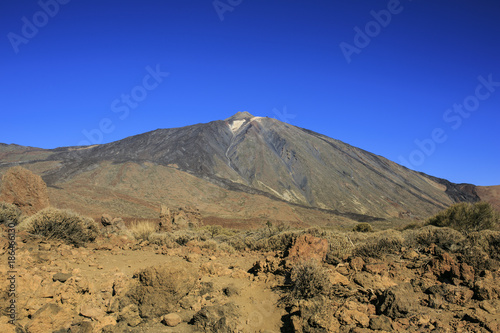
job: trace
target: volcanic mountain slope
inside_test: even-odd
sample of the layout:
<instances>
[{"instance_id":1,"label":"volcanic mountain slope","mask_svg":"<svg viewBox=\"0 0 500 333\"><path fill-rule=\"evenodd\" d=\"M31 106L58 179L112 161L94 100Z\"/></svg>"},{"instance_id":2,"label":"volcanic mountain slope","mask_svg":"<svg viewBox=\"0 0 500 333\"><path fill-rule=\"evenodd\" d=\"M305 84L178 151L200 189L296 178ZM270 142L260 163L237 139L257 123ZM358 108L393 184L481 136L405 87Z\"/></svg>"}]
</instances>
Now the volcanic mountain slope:
<instances>
[{"instance_id":1,"label":"volcanic mountain slope","mask_svg":"<svg viewBox=\"0 0 500 333\"><path fill-rule=\"evenodd\" d=\"M317 133L287 124L271 118L255 117L246 112L240 112L227 119L178 128L156 130L107 144L84 147L70 147L46 150L8 145L0 146L0 172L13 165L21 164L42 175L59 203L64 204L64 197L79 194L78 200L102 204L96 193L108 200L120 200L126 211L124 202L137 206L136 212L149 211L160 202L168 204L189 204L207 209L214 204L221 204L222 214L231 215L234 207L227 206L226 197L241 202L243 196L253 195L261 199L253 201L278 211L285 204L291 203L293 207L303 207L345 213L353 213L385 218L404 214L424 217L458 201L479 201L474 186L456 185L445 180L412 171L384 158ZM250 201L243 204L251 212ZM178 193L175 197L170 191L175 189ZM174 179L186 179L183 184ZM292 219L301 219L295 215ZM193 195L198 191L203 194Z\"/></svg>"}]
</instances>

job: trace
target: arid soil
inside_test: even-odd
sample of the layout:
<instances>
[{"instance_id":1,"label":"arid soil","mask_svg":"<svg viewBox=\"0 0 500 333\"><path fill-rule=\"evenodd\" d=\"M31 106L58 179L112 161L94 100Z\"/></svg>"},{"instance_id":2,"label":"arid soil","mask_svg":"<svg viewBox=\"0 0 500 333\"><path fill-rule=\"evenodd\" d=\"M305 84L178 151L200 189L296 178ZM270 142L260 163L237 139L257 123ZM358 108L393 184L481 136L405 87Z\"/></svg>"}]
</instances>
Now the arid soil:
<instances>
[{"instance_id":1,"label":"arid soil","mask_svg":"<svg viewBox=\"0 0 500 333\"><path fill-rule=\"evenodd\" d=\"M459 256L436 245L408 247L398 243L376 258L369 252L378 250L368 247L341 257L331 257L333 244L326 239L303 232L273 240L290 240L284 251L235 251L208 241L190 241L183 245L168 247L113 234L102 236L85 247L76 248L57 241L46 241L18 232L15 274L16 326L11 325L7 316L0 317L0 332L281 332L500 332L500 278L498 260L483 257L474 268ZM305 284L316 284L322 288L308 289L292 280L294 267L303 263L312 269L308 271ZM2 239L1 274L7 277L9 257L5 230ZM1 303L4 310L9 304L9 281L3 278ZM306 297L291 297L301 288L310 292Z\"/></svg>"}]
</instances>

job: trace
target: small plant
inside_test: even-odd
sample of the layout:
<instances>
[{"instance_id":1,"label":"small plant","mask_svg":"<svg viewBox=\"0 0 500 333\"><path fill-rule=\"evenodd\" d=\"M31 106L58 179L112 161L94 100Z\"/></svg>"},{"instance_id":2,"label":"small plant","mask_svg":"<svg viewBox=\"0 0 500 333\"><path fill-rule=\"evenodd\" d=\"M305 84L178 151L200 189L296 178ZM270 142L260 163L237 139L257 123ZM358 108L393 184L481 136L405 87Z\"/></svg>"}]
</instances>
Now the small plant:
<instances>
[{"instance_id":1,"label":"small plant","mask_svg":"<svg viewBox=\"0 0 500 333\"><path fill-rule=\"evenodd\" d=\"M59 239L71 245L81 246L88 242L94 241L98 234L98 229L97 224L92 218L83 216L68 210L61 210L50 207L42 210L23 221L21 227L29 233L42 236L48 239Z\"/></svg>"},{"instance_id":2,"label":"small plant","mask_svg":"<svg viewBox=\"0 0 500 333\"><path fill-rule=\"evenodd\" d=\"M148 221L133 221L129 227L129 231L134 238L139 241L149 240L150 236L154 234L156 231L156 223Z\"/></svg>"},{"instance_id":3,"label":"small plant","mask_svg":"<svg viewBox=\"0 0 500 333\"><path fill-rule=\"evenodd\" d=\"M0 223L6 222L7 221L11 221L15 223L16 224L18 224L20 220L22 212L21 211L18 207L13 204L8 203L4 202L0 202Z\"/></svg>"},{"instance_id":4,"label":"small plant","mask_svg":"<svg viewBox=\"0 0 500 333\"><path fill-rule=\"evenodd\" d=\"M363 257L369 257L373 258L380 259L384 257L384 255L398 253L403 245L401 240L397 238L386 237L382 237L374 240L359 246L354 250L354 254Z\"/></svg>"},{"instance_id":5,"label":"small plant","mask_svg":"<svg viewBox=\"0 0 500 333\"><path fill-rule=\"evenodd\" d=\"M373 232L373 230L372 226L368 223L360 223L355 226L354 225L353 231L356 232Z\"/></svg>"},{"instance_id":6,"label":"small plant","mask_svg":"<svg viewBox=\"0 0 500 333\"><path fill-rule=\"evenodd\" d=\"M489 203L483 202L477 202L475 203L460 203L453 205L429 219L427 223L428 224L440 227L449 227L460 231L466 233L490 229L494 229L498 228L500 221L499 215Z\"/></svg>"},{"instance_id":7,"label":"small plant","mask_svg":"<svg viewBox=\"0 0 500 333\"><path fill-rule=\"evenodd\" d=\"M321 295L327 295L330 290L330 283L327 270L314 260L310 261L298 263L292 270L290 279L292 283L291 296L294 299L309 299Z\"/></svg>"}]
</instances>

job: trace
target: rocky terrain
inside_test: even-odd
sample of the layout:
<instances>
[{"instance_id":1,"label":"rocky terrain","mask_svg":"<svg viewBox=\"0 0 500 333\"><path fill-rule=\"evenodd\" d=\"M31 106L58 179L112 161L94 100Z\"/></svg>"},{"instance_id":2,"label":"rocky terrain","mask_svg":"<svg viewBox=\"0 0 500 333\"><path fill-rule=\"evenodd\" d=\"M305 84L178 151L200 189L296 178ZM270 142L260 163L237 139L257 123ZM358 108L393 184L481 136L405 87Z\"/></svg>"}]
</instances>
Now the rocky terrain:
<instances>
[{"instance_id":1,"label":"rocky terrain","mask_svg":"<svg viewBox=\"0 0 500 333\"><path fill-rule=\"evenodd\" d=\"M273 232L258 229L253 235L224 237L224 230L197 229L181 233L171 233L171 242L151 234L148 240L138 240L120 233L110 233L79 249L59 241L34 238L21 231L17 233L16 296L16 326L9 324L7 315L0 316L0 331L5 332L298 332L498 332L500 328L500 278L498 248L500 241L500 232L486 231L467 236L448 228L425 227L401 232L395 230L372 233L333 233L316 229ZM243 239L260 234L252 250L245 245L238 247L234 239ZM3 278L1 303L5 309L9 303L9 281ZM2 237L0 261L7 264L8 258L6 237ZM1 265L2 277L7 275L7 265Z\"/></svg>"},{"instance_id":2,"label":"rocky terrain","mask_svg":"<svg viewBox=\"0 0 500 333\"><path fill-rule=\"evenodd\" d=\"M104 145L49 150L0 144L0 272L5 278L0 281L0 332L33 333L92 332L359 332L500 332L500 218L498 214L498 187L479 187L469 184L457 184L406 169L385 159L333 139L271 119L239 113L225 120L174 129L158 130Z\"/></svg>"}]
</instances>

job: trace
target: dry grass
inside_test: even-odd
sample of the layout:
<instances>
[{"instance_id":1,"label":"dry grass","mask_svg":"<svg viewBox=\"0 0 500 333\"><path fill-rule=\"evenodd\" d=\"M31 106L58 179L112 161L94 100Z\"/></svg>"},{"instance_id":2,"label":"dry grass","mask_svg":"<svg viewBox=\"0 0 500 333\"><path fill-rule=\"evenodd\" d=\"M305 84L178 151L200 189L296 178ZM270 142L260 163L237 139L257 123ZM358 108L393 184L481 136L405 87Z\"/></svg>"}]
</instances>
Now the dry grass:
<instances>
[{"instance_id":1,"label":"dry grass","mask_svg":"<svg viewBox=\"0 0 500 333\"><path fill-rule=\"evenodd\" d=\"M292 298L297 300L313 298L320 295L327 295L329 292L331 287L327 270L320 265L317 261L313 260L305 262L300 262L293 267L291 274L292 289L290 295Z\"/></svg>"},{"instance_id":2,"label":"dry grass","mask_svg":"<svg viewBox=\"0 0 500 333\"><path fill-rule=\"evenodd\" d=\"M16 206L12 204L4 202L0 202L0 222L11 221L15 223L16 224L20 222L21 217L22 213L20 209Z\"/></svg>"},{"instance_id":3,"label":"dry grass","mask_svg":"<svg viewBox=\"0 0 500 333\"><path fill-rule=\"evenodd\" d=\"M131 236L135 239L139 241L144 241L149 240L152 235L156 232L157 228L157 223L155 222L144 220L146 221L132 221L129 226L128 230Z\"/></svg>"},{"instance_id":4,"label":"dry grass","mask_svg":"<svg viewBox=\"0 0 500 333\"><path fill-rule=\"evenodd\" d=\"M62 210L50 207L44 209L24 220L20 225L20 229L25 230L29 233L41 236L47 239L59 239L69 244L77 246L81 246L88 242L94 241L98 234L98 230L97 223L91 218L83 216L68 210Z\"/></svg>"}]
</instances>

